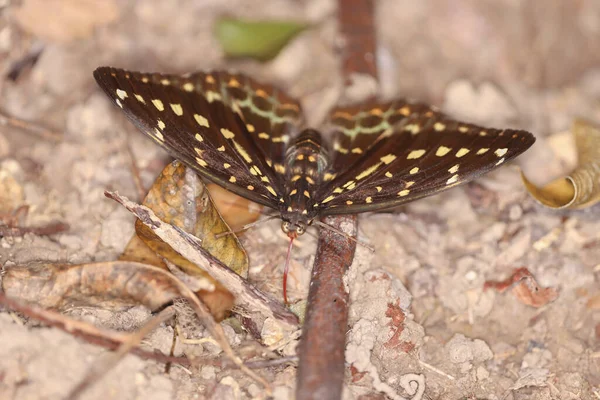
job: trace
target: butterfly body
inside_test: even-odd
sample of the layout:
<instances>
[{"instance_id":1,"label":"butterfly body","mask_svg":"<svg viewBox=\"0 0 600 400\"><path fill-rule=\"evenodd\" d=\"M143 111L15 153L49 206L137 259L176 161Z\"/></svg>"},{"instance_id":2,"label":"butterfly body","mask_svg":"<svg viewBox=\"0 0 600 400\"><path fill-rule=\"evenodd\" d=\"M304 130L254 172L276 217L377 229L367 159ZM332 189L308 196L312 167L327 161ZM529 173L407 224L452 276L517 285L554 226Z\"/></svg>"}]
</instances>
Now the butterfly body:
<instances>
[{"instance_id":1,"label":"butterfly body","mask_svg":"<svg viewBox=\"0 0 600 400\"><path fill-rule=\"evenodd\" d=\"M279 205L282 219L282 230L289 235L300 235L304 233L306 226L311 224L313 219L317 217L319 212L315 199L315 189L319 187L322 182L324 173L329 165L329 157L327 149L323 145L321 135L317 130L307 129L299 133L286 151L284 162L286 169L284 201Z\"/></svg>"},{"instance_id":2,"label":"butterfly body","mask_svg":"<svg viewBox=\"0 0 600 400\"><path fill-rule=\"evenodd\" d=\"M348 214L386 209L437 193L473 179L521 154L534 143L535 137L526 131L492 129L453 120L431 106L401 99L333 109L321 130L330 140L327 146L318 130L306 129L300 103L273 86L261 84L246 76L219 71L181 75L149 74L101 66L93 74L102 89L141 131L202 176L237 194L278 211L282 220L282 229L292 238L302 234L314 219L327 215Z\"/></svg>"}]
</instances>

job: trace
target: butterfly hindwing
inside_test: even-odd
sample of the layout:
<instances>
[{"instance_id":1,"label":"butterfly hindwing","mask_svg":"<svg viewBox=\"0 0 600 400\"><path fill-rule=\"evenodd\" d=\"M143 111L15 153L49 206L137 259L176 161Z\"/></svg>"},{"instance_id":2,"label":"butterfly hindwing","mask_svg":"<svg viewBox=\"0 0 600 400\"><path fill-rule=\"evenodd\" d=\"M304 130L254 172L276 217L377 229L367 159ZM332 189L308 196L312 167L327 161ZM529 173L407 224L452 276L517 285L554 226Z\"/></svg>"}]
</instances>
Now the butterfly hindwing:
<instances>
[{"instance_id":1,"label":"butterfly hindwing","mask_svg":"<svg viewBox=\"0 0 600 400\"><path fill-rule=\"evenodd\" d=\"M458 122L423 104L413 104L401 100L392 102L377 104L363 108L357 107L333 110L327 126L333 130L332 167L328 176L329 180L319 191L317 195L321 215L362 212L388 208L428 196L473 179L517 156L533 144L534 136L525 131L489 129L470 124ZM341 170L337 165L345 165Z\"/></svg>"},{"instance_id":2,"label":"butterfly hindwing","mask_svg":"<svg viewBox=\"0 0 600 400\"><path fill-rule=\"evenodd\" d=\"M222 73L198 73L186 76L140 73L105 67L96 69L94 75L98 83L111 99L120 107L135 125L173 155L194 169L201 175L244 197L273 208L277 209L281 191L273 169L268 165L261 153L271 151L261 149L246 126L251 123L258 124L259 118L252 119L247 116L250 111L238 105L222 82ZM225 78L230 83L231 75Z\"/></svg>"}]
</instances>

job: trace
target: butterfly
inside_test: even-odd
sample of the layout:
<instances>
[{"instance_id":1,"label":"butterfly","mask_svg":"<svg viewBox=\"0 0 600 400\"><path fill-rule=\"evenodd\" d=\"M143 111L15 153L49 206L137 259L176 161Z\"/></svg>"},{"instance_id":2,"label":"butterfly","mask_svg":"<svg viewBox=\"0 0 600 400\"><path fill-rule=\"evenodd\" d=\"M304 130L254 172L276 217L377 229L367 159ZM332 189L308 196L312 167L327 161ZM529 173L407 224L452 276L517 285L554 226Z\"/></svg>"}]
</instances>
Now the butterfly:
<instances>
[{"instance_id":1,"label":"butterfly","mask_svg":"<svg viewBox=\"0 0 600 400\"><path fill-rule=\"evenodd\" d=\"M200 72L184 75L133 72L109 67L100 67L94 71L95 80L112 100L140 130L203 177L241 196L280 212L281 228L292 240L305 232L308 226L327 215L359 213L387 209L438 193L474 179L521 154L536 141L531 133L521 130L487 128L454 120L430 105L402 99L339 107L332 110L321 129L331 139L326 143L319 131L306 126L300 103L274 86L260 83L248 76L221 71Z\"/></svg>"}]
</instances>

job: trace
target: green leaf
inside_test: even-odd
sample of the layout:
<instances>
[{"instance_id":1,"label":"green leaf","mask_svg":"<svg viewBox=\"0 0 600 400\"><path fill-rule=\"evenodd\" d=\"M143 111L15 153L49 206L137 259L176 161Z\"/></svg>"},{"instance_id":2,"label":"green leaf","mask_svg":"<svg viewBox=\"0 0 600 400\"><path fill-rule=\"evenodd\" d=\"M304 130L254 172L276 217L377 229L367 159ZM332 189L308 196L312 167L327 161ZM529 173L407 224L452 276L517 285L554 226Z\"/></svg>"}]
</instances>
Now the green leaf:
<instances>
[{"instance_id":1,"label":"green leaf","mask_svg":"<svg viewBox=\"0 0 600 400\"><path fill-rule=\"evenodd\" d=\"M309 26L305 23L286 21L247 21L231 19L221 19L216 23L215 30L215 34L227 57L247 57L256 59L262 61L267 61L275 57L287 43L299 33Z\"/></svg>"}]
</instances>

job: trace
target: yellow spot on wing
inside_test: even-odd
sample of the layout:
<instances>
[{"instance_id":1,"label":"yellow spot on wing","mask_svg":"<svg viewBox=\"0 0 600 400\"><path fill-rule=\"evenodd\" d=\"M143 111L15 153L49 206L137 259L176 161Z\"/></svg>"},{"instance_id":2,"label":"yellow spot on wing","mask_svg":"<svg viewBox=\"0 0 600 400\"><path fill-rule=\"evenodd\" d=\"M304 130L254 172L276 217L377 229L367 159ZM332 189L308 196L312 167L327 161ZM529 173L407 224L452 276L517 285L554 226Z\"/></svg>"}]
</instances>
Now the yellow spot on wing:
<instances>
[{"instance_id":1,"label":"yellow spot on wing","mask_svg":"<svg viewBox=\"0 0 600 400\"><path fill-rule=\"evenodd\" d=\"M436 122L434 125L434 130L440 132L445 130L446 126L446 125L440 122Z\"/></svg>"},{"instance_id":2,"label":"yellow spot on wing","mask_svg":"<svg viewBox=\"0 0 600 400\"><path fill-rule=\"evenodd\" d=\"M410 182L406 182L405 187L406 188L408 188L415 184L415 182L413 181L408 181Z\"/></svg>"},{"instance_id":3,"label":"yellow spot on wing","mask_svg":"<svg viewBox=\"0 0 600 400\"><path fill-rule=\"evenodd\" d=\"M192 92L194 89L194 85L192 83L188 82L183 85L183 89L188 92Z\"/></svg>"},{"instance_id":4,"label":"yellow spot on wing","mask_svg":"<svg viewBox=\"0 0 600 400\"><path fill-rule=\"evenodd\" d=\"M153 99L152 102L156 109L160 111L164 111L164 106L161 100L159 99Z\"/></svg>"},{"instance_id":5,"label":"yellow spot on wing","mask_svg":"<svg viewBox=\"0 0 600 400\"><path fill-rule=\"evenodd\" d=\"M505 158L504 157L502 158L495 164L496 166L499 165L505 161Z\"/></svg>"},{"instance_id":6,"label":"yellow spot on wing","mask_svg":"<svg viewBox=\"0 0 600 400\"><path fill-rule=\"evenodd\" d=\"M406 190L401 190L403 191L398 192L398 196L402 197L407 196L410 192L410 190L404 189Z\"/></svg>"},{"instance_id":7,"label":"yellow spot on wing","mask_svg":"<svg viewBox=\"0 0 600 400\"><path fill-rule=\"evenodd\" d=\"M410 114L410 108L407 106L403 106L402 108L398 109L398 111L401 115L405 116L409 116Z\"/></svg>"},{"instance_id":8,"label":"yellow spot on wing","mask_svg":"<svg viewBox=\"0 0 600 400\"><path fill-rule=\"evenodd\" d=\"M120 89L116 89L116 93L118 97L122 100L123 100L128 97L128 95L126 91Z\"/></svg>"},{"instance_id":9,"label":"yellow spot on wing","mask_svg":"<svg viewBox=\"0 0 600 400\"><path fill-rule=\"evenodd\" d=\"M335 198L335 197L331 195L332 196L329 196L321 202L321 204L325 204L325 203L329 202Z\"/></svg>"},{"instance_id":10,"label":"yellow spot on wing","mask_svg":"<svg viewBox=\"0 0 600 400\"><path fill-rule=\"evenodd\" d=\"M237 181L235 177L233 176L232 176L229 178L229 182L234 183Z\"/></svg>"},{"instance_id":11,"label":"yellow spot on wing","mask_svg":"<svg viewBox=\"0 0 600 400\"><path fill-rule=\"evenodd\" d=\"M274 189L270 186L266 186L266 189L274 196L278 195L277 194Z\"/></svg>"},{"instance_id":12,"label":"yellow spot on wing","mask_svg":"<svg viewBox=\"0 0 600 400\"><path fill-rule=\"evenodd\" d=\"M310 198L310 196L309 192L305 190L303 193L304 196L308 198Z\"/></svg>"},{"instance_id":13,"label":"yellow spot on wing","mask_svg":"<svg viewBox=\"0 0 600 400\"><path fill-rule=\"evenodd\" d=\"M381 186L377 186L376 188L377 192L381 192L382 191L382 187Z\"/></svg>"},{"instance_id":14,"label":"yellow spot on wing","mask_svg":"<svg viewBox=\"0 0 600 400\"><path fill-rule=\"evenodd\" d=\"M224 163L223 165L225 169L227 169L231 167L232 166L228 163Z\"/></svg>"},{"instance_id":15,"label":"yellow spot on wing","mask_svg":"<svg viewBox=\"0 0 600 400\"><path fill-rule=\"evenodd\" d=\"M409 172L411 174L416 174L419 170L419 168L417 167L412 168Z\"/></svg>"},{"instance_id":16,"label":"yellow spot on wing","mask_svg":"<svg viewBox=\"0 0 600 400\"><path fill-rule=\"evenodd\" d=\"M396 156L392 154L389 154L385 156L380 158L380 159L385 165L389 164L394 161L397 157Z\"/></svg>"},{"instance_id":17,"label":"yellow spot on wing","mask_svg":"<svg viewBox=\"0 0 600 400\"><path fill-rule=\"evenodd\" d=\"M220 152L224 152L225 150L225 146L222 146L216 149Z\"/></svg>"},{"instance_id":18,"label":"yellow spot on wing","mask_svg":"<svg viewBox=\"0 0 600 400\"><path fill-rule=\"evenodd\" d=\"M175 104L171 103L170 106L174 113L178 116L184 115L183 114L183 109L181 105L179 104Z\"/></svg>"},{"instance_id":19,"label":"yellow spot on wing","mask_svg":"<svg viewBox=\"0 0 600 400\"><path fill-rule=\"evenodd\" d=\"M425 154L426 151L422 149L418 150L415 150L411 151L407 157L407 159L417 159L421 157Z\"/></svg>"},{"instance_id":20,"label":"yellow spot on wing","mask_svg":"<svg viewBox=\"0 0 600 400\"><path fill-rule=\"evenodd\" d=\"M451 151L451 148L449 148L445 146L440 146L437 150L435 154L437 155L435 156L441 157L447 154Z\"/></svg>"},{"instance_id":21,"label":"yellow spot on wing","mask_svg":"<svg viewBox=\"0 0 600 400\"><path fill-rule=\"evenodd\" d=\"M200 142L203 142L203 139L201 135L197 133L195 135L195 139Z\"/></svg>"},{"instance_id":22,"label":"yellow spot on wing","mask_svg":"<svg viewBox=\"0 0 600 400\"><path fill-rule=\"evenodd\" d=\"M201 126L208 127L206 128L210 127L208 120L203 116L198 114L194 114L194 118L199 125Z\"/></svg>"},{"instance_id":23,"label":"yellow spot on wing","mask_svg":"<svg viewBox=\"0 0 600 400\"><path fill-rule=\"evenodd\" d=\"M499 148L494 152L498 157L502 157L503 156L507 153L508 149L506 148Z\"/></svg>"},{"instance_id":24,"label":"yellow spot on wing","mask_svg":"<svg viewBox=\"0 0 600 400\"><path fill-rule=\"evenodd\" d=\"M251 157L249 155L243 147L235 141L232 141L234 145L235 150L242 156L247 163L251 163L252 161Z\"/></svg>"},{"instance_id":25,"label":"yellow spot on wing","mask_svg":"<svg viewBox=\"0 0 600 400\"><path fill-rule=\"evenodd\" d=\"M282 164L276 163L274 167L275 171L282 174L285 173L285 168Z\"/></svg>"},{"instance_id":26,"label":"yellow spot on wing","mask_svg":"<svg viewBox=\"0 0 600 400\"><path fill-rule=\"evenodd\" d=\"M457 164L455 165L449 169L448 170L449 173L454 174L459 170L459 164Z\"/></svg>"},{"instance_id":27,"label":"yellow spot on wing","mask_svg":"<svg viewBox=\"0 0 600 400\"><path fill-rule=\"evenodd\" d=\"M451 183L456 183L458 180L458 174L456 174L454 175L446 181L446 185L453 184Z\"/></svg>"},{"instance_id":28,"label":"yellow spot on wing","mask_svg":"<svg viewBox=\"0 0 600 400\"><path fill-rule=\"evenodd\" d=\"M393 176L389 171L385 173L385 176L389 178L392 178Z\"/></svg>"},{"instance_id":29,"label":"yellow spot on wing","mask_svg":"<svg viewBox=\"0 0 600 400\"><path fill-rule=\"evenodd\" d=\"M269 96L268 95L264 90L260 89L259 89L255 91L255 95L259 97L265 98Z\"/></svg>"},{"instance_id":30,"label":"yellow spot on wing","mask_svg":"<svg viewBox=\"0 0 600 400\"><path fill-rule=\"evenodd\" d=\"M261 140L262 139L268 140L270 136L266 133L264 132L262 132L258 134L258 136Z\"/></svg>"},{"instance_id":31,"label":"yellow spot on wing","mask_svg":"<svg viewBox=\"0 0 600 400\"><path fill-rule=\"evenodd\" d=\"M123 108L123 106L120 100L118 99L116 99L116 104L121 108Z\"/></svg>"},{"instance_id":32,"label":"yellow spot on wing","mask_svg":"<svg viewBox=\"0 0 600 400\"><path fill-rule=\"evenodd\" d=\"M234 134L234 133L228 129L224 128L221 128L220 131L225 138L227 139L231 139L236 136Z\"/></svg>"},{"instance_id":33,"label":"yellow spot on wing","mask_svg":"<svg viewBox=\"0 0 600 400\"><path fill-rule=\"evenodd\" d=\"M164 122L163 121L159 119L157 123L159 128L162 130L164 130L166 126Z\"/></svg>"},{"instance_id":34,"label":"yellow spot on wing","mask_svg":"<svg viewBox=\"0 0 600 400\"><path fill-rule=\"evenodd\" d=\"M253 189L254 191L254 186L250 185L249 186L248 184L247 189L252 191Z\"/></svg>"},{"instance_id":35,"label":"yellow spot on wing","mask_svg":"<svg viewBox=\"0 0 600 400\"><path fill-rule=\"evenodd\" d=\"M157 129L155 127L155 135L160 141L164 141L164 137L162 133Z\"/></svg>"},{"instance_id":36,"label":"yellow spot on wing","mask_svg":"<svg viewBox=\"0 0 600 400\"><path fill-rule=\"evenodd\" d=\"M146 103L144 99L141 95L137 94L135 94L136 99L141 103L143 104L147 104Z\"/></svg>"},{"instance_id":37,"label":"yellow spot on wing","mask_svg":"<svg viewBox=\"0 0 600 400\"><path fill-rule=\"evenodd\" d=\"M327 181L333 180L335 178L336 174L326 173L324 175L324 180Z\"/></svg>"},{"instance_id":38,"label":"yellow spot on wing","mask_svg":"<svg viewBox=\"0 0 600 400\"><path fill-rule=\"evenodd\" d=\"M333 192L336 193L342 193L344 190L341 188L338 187L334 189Z\"/></svg>"},{"instance_id":39,"label":"yellow spot on wing","mask_svg":"<svg viewBox=\"0 0 600 400\"><path fill-rule=\"evenodd\" d=\"M170 85L170 81L169 80L165 78L166 79L162 79L161 82L162 84L166 86Z\"/></svg>"},{"instance_id":40,"label":"yellow spot on wing","mask_svg":"<svg viewBox=\"0 0 600 400\"><path fill-rule=\"evenodd\" d=\"M340 111L336 111L332 116L332 118L341 118L349 120L351 120L353 119L353 115L349 113Z\"/></svg>"},{"instance_id":41,"label":"yellow spot on wing","mask_svg":"<svg viewBox=\"0 0 600 400\"><path fill-rule=\"evenodd\" d=\"M352 205L353 203L353 202L349 200L347 201L346 202L347 205Z\"/></svg>"},{"instance_id":42,"label":"yellow spot on wing","mask_svg":"<svg viewBox=\"0 0 600 400\"><path fill-rule=\"evenodd\" d=\"M479 155L481 155L485 153L490 149L488 148L482 148L478 150L476 154Z\"/></svg>"},{"instance_id":43,"label":"yellow spot on wing","mask_svg":"<svg viewBox=\"0 0 600 400\"><path fill-rule=\"evenodd\" d=\"M365 200L366 203L372 203L372 197L367 197Z\"/></svg>"},{"instance_id":44,"label":"yellow spot on wing","mask_svg":"<svg viewBox=\"0 0 600 400\"><path fill-rule=\"evenodd\" d=\"M466 148L462 148L456 153L456 157L458 158L462 157L468 153L470 152L470 150Z\"/></svg>"},{"instance_id":45,"label":"yellow spot on wing","mask_svg":"<svg viewBox=\"0 0 600 400\"><path fill-rule=\"evenodd\" d=\"M207 75L205 79L206 82L210 84L214 84L215 82L215 80L213 76L211 75Z\"/></svg>"},{"instance_id":46,"label":"yellow spot on wing","mask_svg":"<svg viewBox=\"0 0 600 400\"><path fill-rule=\"evenodd\" d=\"M196 161L200 166L205 167L208 165L204 160L198 157L196 157Z\"/></svg>"},{"instance_id":47,"label":"yellow spot on wing","mask_svg":"<svg viewBox=\"0 0 600 400\"><path fill-rule=\"evenodd\" d=\"M411 132L411 134L418 134L420 131L420 126L417 124L407 124L403 129L406 131Z\"/></svg>"},{"instance_id":48,"label":"yellow spot on wing","mask_svg":"<svg viewBox=\"0 0 600 400\"><path fill-rule=\"evenodd\" d=\"M246 129L251 133L252 133L256 130L255 129L254 125L250 124L246 124Z\"/></svg>"},{"instance_id":49,"label":"yellow spot on wing","mask_svg":"<svg viewBox=\"0 0 600 400\"><path fill-rule=\"evenodd\" d=\"M382 163L378 163L368 168L355 177L355 179L360 180L368 176L377 170L381 164Z\"/></svg>"}]
</instances>

